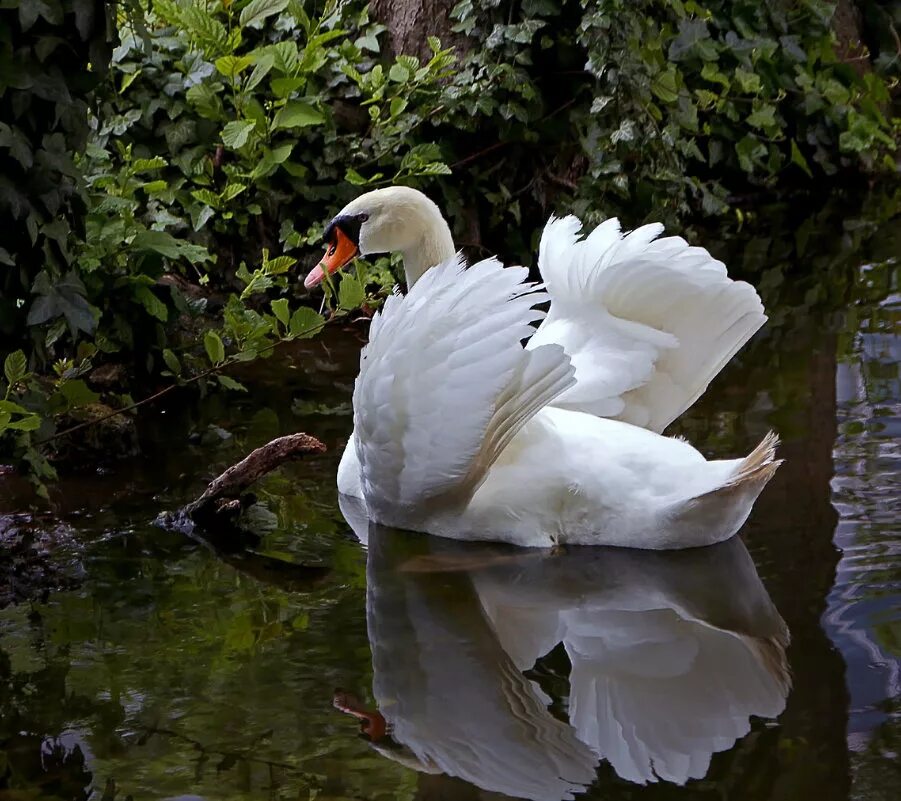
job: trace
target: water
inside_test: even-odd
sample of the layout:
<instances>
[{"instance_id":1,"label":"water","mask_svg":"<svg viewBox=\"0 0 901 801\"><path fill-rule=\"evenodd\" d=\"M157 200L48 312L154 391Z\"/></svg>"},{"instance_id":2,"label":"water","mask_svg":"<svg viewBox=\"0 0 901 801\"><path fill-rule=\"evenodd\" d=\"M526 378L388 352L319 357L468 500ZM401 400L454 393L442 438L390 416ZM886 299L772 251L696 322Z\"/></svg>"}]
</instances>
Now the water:
<instances>
[{"instance_id":1,"label":"water","mask_svg":"<svg viewBox=\"0 0 901 801\"><path fill-rule=\"evenodd\" d=\"M762 286L772 321L677 427L708 455L731 456L748 451L771 426L782 434L785 463L761 498L740 538L716 548L673 555L590 549L551 555L494 546L474 547L395 532L374 532L365 551L340 511L333 485L337 461L351 424L348 406L363 331L340 330L253 369L250 395L156 408L141 421L143 457L64 478L54 496L53 514L4 521L3 531L36 527L44 536L45 565L58 589L0 610L0 799L126 798L285 799L463 799L492 797L642 799L889 799L901 789L901 542L899 538L901 397L897 233L831 219L762 238L723 237L709 242ZM254 446L295 429L321 437L330 452L285 468L262 483L259 494L271 512L256 519L262 539L253 552L223 552L151 523L161 509L174 509L201 490L204 481ZM24 507L25 490L0 477L1 512Z\"/></svg>"}]
</instances>

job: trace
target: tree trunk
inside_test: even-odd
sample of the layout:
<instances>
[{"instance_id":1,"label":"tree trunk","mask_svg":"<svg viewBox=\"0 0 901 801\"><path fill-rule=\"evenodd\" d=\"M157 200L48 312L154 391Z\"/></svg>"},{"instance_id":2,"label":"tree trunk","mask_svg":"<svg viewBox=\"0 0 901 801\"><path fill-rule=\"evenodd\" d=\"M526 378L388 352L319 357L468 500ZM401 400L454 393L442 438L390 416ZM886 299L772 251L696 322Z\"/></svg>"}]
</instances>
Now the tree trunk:
<instances>
[{"instance_id":1,"label":"tree trunk","mask_svg":"<svg viewBox=\"0 0 901 801\"><path fill-rule=\"evenodd\" d=\"M459 55L467 51L466 37L451 30L454 22L449 15L457 0L371 0L370 9L374 18L386 26L388 34L388 44L393 55L405 54L419 57L422 62L431 58L431 51L426 40L430 36L435 36L440 40L443 48L453 47Z\"/></svg>"}]
</instances>

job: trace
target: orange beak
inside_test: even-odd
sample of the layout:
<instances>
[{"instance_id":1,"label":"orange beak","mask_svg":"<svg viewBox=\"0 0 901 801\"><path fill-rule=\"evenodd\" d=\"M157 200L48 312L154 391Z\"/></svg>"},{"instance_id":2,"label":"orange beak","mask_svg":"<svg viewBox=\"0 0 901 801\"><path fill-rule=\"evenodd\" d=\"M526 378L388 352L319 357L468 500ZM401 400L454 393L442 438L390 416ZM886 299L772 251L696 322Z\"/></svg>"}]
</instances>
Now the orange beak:
<instances>
[{"instance_id":1,"label":"orange beak","mask_svg":"<svg viewBox=\"0 0 901 801\"><path fill-rule=\"evenodd\" d=\"M320 262L307 276L304 283L305 288L309 290L320 284L327 273L332 274L346 265L359 253L359 247L342 231L340 227L335 227L335 240L329 246L324 257Z\"/></svg>"}]
</instances>

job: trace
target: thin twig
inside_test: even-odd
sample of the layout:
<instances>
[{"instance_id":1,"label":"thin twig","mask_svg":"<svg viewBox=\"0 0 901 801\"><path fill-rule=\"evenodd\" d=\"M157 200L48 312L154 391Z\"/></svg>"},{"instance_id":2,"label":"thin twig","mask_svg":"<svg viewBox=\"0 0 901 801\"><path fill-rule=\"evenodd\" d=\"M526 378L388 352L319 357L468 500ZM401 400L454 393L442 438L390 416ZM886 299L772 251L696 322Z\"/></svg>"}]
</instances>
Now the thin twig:
<instances>
[{"instance_id":1,"label":"thin twig","mask_svg":"<svg viewBox=\"0 0 901 801\"><path fill-rule=\"evenodd\" d=\"M58 432L47 438L38 442L37 445L43 445L67 435L133 410L156 400L177 388L184 387L227 368L239 364L239 360L234 359L212 367L179 383L172 384L143 399L94 419L82 422ZM321 325L300 333L291 339L283 339L261 349L258 354L266 353L281 345L294 340L308 334L314 333L325 325L327 321Z\"/></svg>"},{"instance_id":2,"label":"thin twig","mask_svg":"<svg viewBox=\"0 0 901 801\"><path fill-rule=\"evenodd\" d=\"M451 170L469 163L485 155L509 144L509 141L501 141L495 143L460 160L449 165Z\"/></svg>"},{"instance_id":3,"label":"thin twig","mask_svg":"<svg viewBox=\"0 0 901 801\"><path fill-rule=\"evenodd\" d=\"M451 169L459 167L469 163L487 154L512 143L508 140L495 143L460 160L449 165ZM564 110L576 102L576 98L572 98L537 120L536 124L547 120Z\"/></svg>"}]
</instances>

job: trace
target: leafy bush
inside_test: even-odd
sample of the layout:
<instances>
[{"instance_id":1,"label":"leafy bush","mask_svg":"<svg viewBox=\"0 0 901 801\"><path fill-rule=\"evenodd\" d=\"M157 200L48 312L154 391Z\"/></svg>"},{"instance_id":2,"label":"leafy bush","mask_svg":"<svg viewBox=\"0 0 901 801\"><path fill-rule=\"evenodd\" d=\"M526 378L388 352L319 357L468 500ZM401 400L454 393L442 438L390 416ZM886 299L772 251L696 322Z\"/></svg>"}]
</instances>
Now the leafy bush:
<instances>
[{"instance_id":1,"label":"leafy bush","mask_svg":"<svg viewBox=\"0 0 901 801\"><path fill-rule=\"evenodd\" d=\"M83 237L71 237L65 225L58 232L67 254L68 272L22 267L20 283L6 288L2 296L22 313L11 323L18 338L28 331L34 341L24 366L44 372L51 363L57 378L17 377L5 385L9 417L0 417L0 442L36 464L42 451L34 446L55 437L60 416L80 420L79 410L101 400L84 380L99 360L134 360L132 366L182 382L215 380L225 388L242 388L226 375L213 375L234 362L268 355L278 343L318 332L325 320L308 308L289 310L287 299L272 297L286 289L293 256L268 257L271 250L292 251L319 239L324 221L356 192L351 183L374 185L446 173L434 146L416 146L407 136L430 111L452 57L434 42L432 59L424 65L403 56L387 70L373 58L381 28L369 22L365 10L330 3L315 19L298 0L253 0L238 7L230 3L158 0L140 16L120 15L121 44L115 50L105 91L91 116L93 131L84 152L67 162L74 189L87 207ZM230 292L218 324L194 343L178 346L174 322L203 311L206 299L186 297L184 279ZM341 282L334 310L344 312L363 303L368 276L351 272ZM366 165L382 168L366 180L354 169ZM382 283L392 280L382 266L372 272ZM78 112L87 134L86 104ZM110 396L118 407L131 400ZM9 356L17 367L22 351Z\"/></svg>"},{"instance_id":2,"label":"leafy bush","mask_svg":"<svg viewBox=\"0 0 901 801\"><path fill-rule=\"evenodd\" d=\"M899 120L893 116L889 89L898 79L869 69L862 74L838 58L831 23L835 3L811 0L788 4L774 0L584 0L580 3L537 0L516 4L463 0L454 7L455 30L468 35L473 45L459 67L452 92L475 98L476 117L463 104L451 121L491 145L480 159L474 140L446 153L448 162L466 162L467 179L487 201L480 216L492 226L508 228L527 219L526 230L540 224L550 207L565 204L582 216L598 219L617 212L631 219L651 216L673 223L691 214L722 215L742 206L749 192L809 190L842 172L895 174ZM535 243L527 238L521 244L527 253ZM465 208L465 196L458 196L456 206Z\"/></svg>"}]
</instances>

